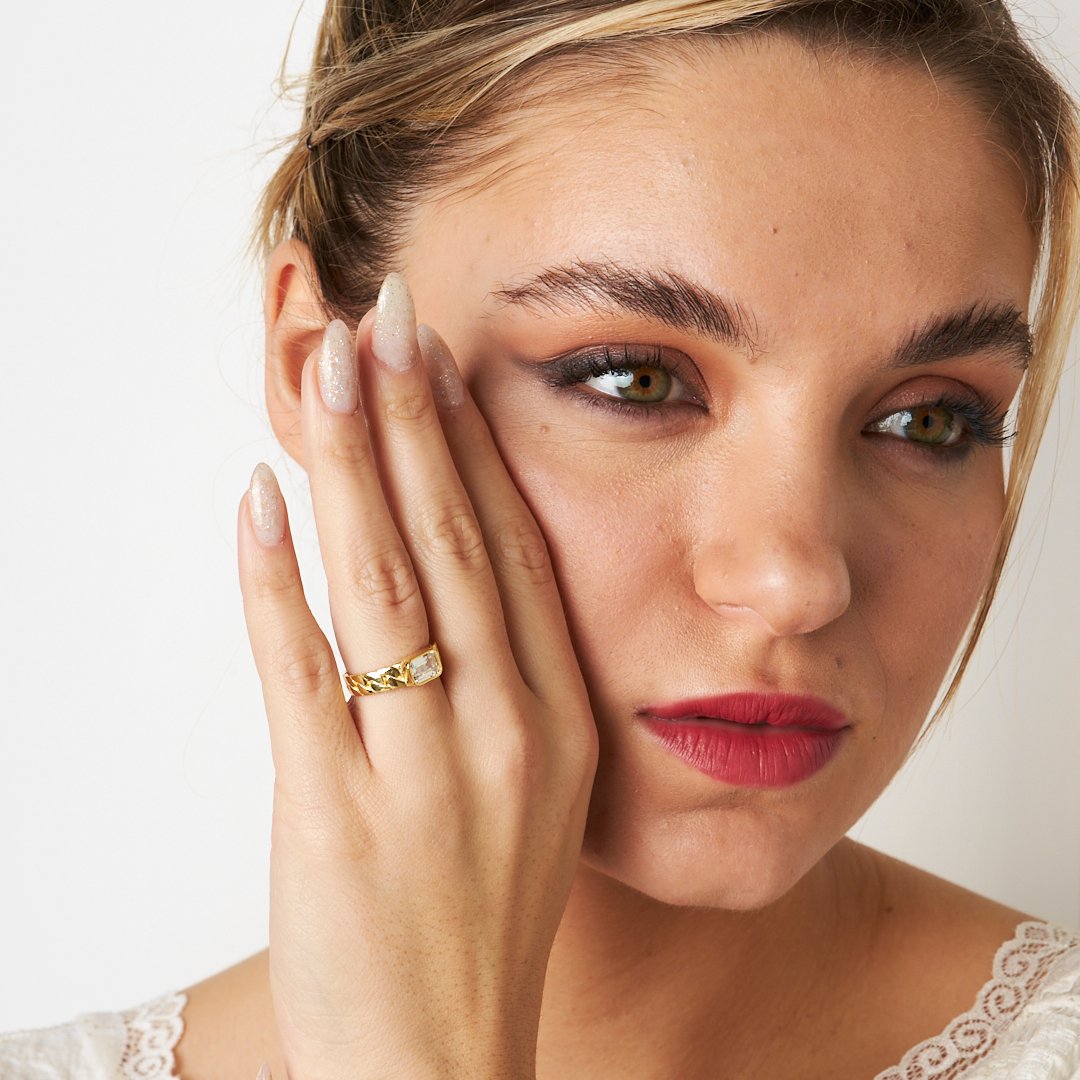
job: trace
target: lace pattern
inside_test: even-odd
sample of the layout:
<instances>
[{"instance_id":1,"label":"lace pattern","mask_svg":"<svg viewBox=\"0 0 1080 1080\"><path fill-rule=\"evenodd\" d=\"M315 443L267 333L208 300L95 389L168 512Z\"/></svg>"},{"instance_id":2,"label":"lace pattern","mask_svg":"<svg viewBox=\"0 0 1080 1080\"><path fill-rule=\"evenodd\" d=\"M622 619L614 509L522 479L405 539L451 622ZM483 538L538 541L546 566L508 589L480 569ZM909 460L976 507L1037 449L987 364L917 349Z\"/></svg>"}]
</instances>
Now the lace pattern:
<instances>
[{"instance_id":1,"label":"lace pattern","mask_svg":"<svg viewBox=\"0 0 1080 1080\"><path fill-rule=\"evenodd\" d=\"M919 1044L907 1052L899 1065L879 1074L874 1080L952 1080L986 1059L1002 1035L1037 993L1054 964L1073 949L1080 948L1080 938L1073 932L1046 922L1029 921L1020 924L1013 939L1002 945L995 956L992 978L983 986L972 1009L952 1021L943 1033Z\"/></svg>"},{"instance_id":2,"label":"lace pattern","mask_svg":"<svg viewBox=\"0 0 1080 1080\"><path fill-rule=\"evenodd\" d=\"M175 1061L174 1050L183 1031L182 1012L187 1003L187 996L180 992L165 995L121 1013L127 1036L118 1076L124 1080L161 1080L175 1077Z\"/></svg>"}]
</instances>

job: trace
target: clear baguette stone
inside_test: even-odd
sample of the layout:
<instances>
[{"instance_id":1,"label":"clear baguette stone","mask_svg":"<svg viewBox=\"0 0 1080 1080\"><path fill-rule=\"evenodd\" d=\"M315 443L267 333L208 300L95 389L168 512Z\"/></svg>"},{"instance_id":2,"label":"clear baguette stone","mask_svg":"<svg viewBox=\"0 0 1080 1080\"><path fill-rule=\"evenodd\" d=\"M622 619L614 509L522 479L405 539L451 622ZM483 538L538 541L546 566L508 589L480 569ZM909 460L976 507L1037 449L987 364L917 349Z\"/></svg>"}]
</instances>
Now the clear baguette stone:
<instances>
[{"instance_id":1,"label":"clear baguette stone","mask_svg":"<svg viewBox=\"0 0 1080 1080\"><path fill-rule=\"evenodd\" d=\"M437 655L432 649L409 661L409 665L412 672L413 680L416 685L421 685L438 677L441 673L442 668Z\"/></svg>"}]
</instances>

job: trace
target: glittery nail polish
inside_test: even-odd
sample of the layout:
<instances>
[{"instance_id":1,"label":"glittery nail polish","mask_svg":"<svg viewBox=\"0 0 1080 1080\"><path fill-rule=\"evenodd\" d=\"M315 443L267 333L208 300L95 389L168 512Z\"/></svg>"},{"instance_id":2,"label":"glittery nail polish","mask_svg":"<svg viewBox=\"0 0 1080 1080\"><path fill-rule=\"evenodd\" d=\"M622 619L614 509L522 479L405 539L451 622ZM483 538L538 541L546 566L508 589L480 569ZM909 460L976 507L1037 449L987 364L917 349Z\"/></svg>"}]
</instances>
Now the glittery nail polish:
<instances>
[{"instance_id":1,"label":"glittery nail polish","mask_svg":"<svg viewBox=\"0 0 1080 1080\"><path fill-rule=\"evenodd\" d=\"M249 504L253 528L256 536L262 545L270 547L280 544L284 540L286 515L285 506L275 474L269 466L261 462L254 468L249 487Z\"/></svg>"},{"instance_id":2,"label":"glittery nail polish","mask_svg":"<svg viewBox=\"0 0 1080 1080\"><path fill-rule=\"evenodd\" d=\"M456 408L464 402L464 389L460 375L448 346L438 333L424 323L417 327L417 339L421 355L425 363L434 395L439 405L445 408Z\"/></svg>"},{"instance_id":3,"label":"glittery nail polish","mask_svg":"<svg viewBox=\"0 0 1080 1080\"><path fill-rule=\"evenodd\" d=\"M318 379L321 395L327 407L333 411L348 414L356 411L358 403L357 361L353 337L345 323L340 320L333 320L326 328L318 361Z\"/></svg>"},{"instance_id":4,"label":"glittery nail polish","mask_svg":"<svg viewBox=\"0 0 1080 1080\"><path fill-rule=\"evenodd\" d=\"M412 367L416 360L415 336L416 328L414 304L406 281L401 275L391 273L385 278L378 297L375 320L372 329L372 350L379 361L385 366L396 371L403 372Z\"/></svg>"}]
</instances>

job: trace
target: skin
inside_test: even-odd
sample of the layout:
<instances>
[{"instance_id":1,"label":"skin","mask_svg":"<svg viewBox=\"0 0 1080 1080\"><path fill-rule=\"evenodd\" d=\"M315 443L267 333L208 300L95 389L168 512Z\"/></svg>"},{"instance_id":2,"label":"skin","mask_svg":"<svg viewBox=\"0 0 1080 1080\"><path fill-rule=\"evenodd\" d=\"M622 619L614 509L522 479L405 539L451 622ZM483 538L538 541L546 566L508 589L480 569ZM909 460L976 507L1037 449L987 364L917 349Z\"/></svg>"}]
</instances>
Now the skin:
<instances>
[{"instance_id":1,"label":"skin","mask_svg":"<svg viewBox=\"0 0 1080 1080\"><path fill-rule=\"evenodd\" d=\"M985 446L950 464L903 439L867 435L868 423L951 390L1008 403L1021 372L991 352L943 360L921 369L884 370L881 359L926 318L988 300L1027 308L1034 254L1020 177L990 140L978 109L918 68L821 62L787 40L770 38L696 57L671 54L625 109L593 111L563 99L516 136L498 180L474 190L438 192L418 207L399 261L421 319L443 335L548 546L600 743L579 862L549 956L538 1028L537 1077L712 1077L770 1077L872 1076L969 1006L1020 916L842 839L899 768L929 710L983 586L1004 503L1001 451ZM634 715L643 704L748 688L814 694L841 709L852 722L839 755L811 779L781 790L733 789L691 769L649 740ZM751 356L631 313L500 308L490 292L547 266L605 258L682 275L752 310L763 347ZM681 357L708 407L680 404L639 420L585 406L586 388L550 389L528 365L594 344L659 346ZM268 283L268 402L282 445L310 469L300 418L301 372L326 323L310 288L308 253L294 242L275 252ZM186 1078L229 1055L207 1016L239 999L246 1067L266 1057L283 1077L261 956L192 990L180 1063Z\"/></svg>"}]
</instances>

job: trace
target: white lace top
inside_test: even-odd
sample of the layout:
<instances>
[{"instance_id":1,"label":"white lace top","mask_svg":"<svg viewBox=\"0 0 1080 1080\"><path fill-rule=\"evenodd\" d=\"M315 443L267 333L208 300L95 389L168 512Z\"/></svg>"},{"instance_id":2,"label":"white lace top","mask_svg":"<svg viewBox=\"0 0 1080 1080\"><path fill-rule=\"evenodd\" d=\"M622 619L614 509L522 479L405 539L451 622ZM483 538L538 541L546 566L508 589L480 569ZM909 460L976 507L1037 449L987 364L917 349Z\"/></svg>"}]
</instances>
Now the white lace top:
<instances>
[{"instance_id":1,"label":"white lace top","mask_svg":"<svg viewBox=\"0 0 1080 1080\"><path fill-rule=\"evenodd\" d=\"M1080 1080L1080 934L1046 922L1021 922L1015 936L996 952L991 979L982 988L972 1008L949 1024L945 1031L911 1049L899 1064L880 1073L873 1080L951 1080L962 1075L965 1080ZM176 1080L174 1050L183 1031L184 994L177 991L120 1013L87 1013L59 1026L0 1035L0 1080Z\"/></svg>"},{"instance_id":2,"label":"white lace top","mask_svg":"<svg viewBox=\"0 0 1080 1080\"><path fill-rule=\"evenodd\" d=\"M176 1076L174 1051L183 1031L182 1011L188 1000L183 993L177 991L123 1012L84 1014L67 1023L57 1026L0 1035L0 1080L162 1080Z\"/></svg>"}]
</instances>

